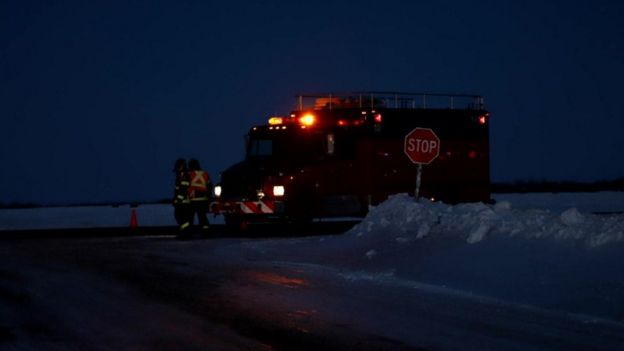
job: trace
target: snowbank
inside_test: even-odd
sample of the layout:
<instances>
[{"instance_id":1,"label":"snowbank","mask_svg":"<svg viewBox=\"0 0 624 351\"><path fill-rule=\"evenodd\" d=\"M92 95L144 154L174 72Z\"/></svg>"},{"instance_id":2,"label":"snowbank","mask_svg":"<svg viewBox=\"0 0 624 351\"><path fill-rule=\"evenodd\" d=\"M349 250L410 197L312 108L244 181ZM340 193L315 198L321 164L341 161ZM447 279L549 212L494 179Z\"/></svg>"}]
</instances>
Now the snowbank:
<instances>
[{"instance_id":1,"label":"snowbank","mask_svg":"<svg viewBox=\"0 0 624 351\"><path fill-rule=\"evenodd\" d=\"M406 194L399 194L392 197L371 211L367 217L351 233L357 236L380 235L387 236L388 232L396 233L396 242L405 243L432 235L460 236L469 244L479 243L487 237L498 236L533 238L549 238L582 241L591 248L624 240L624 214L602 215L582 213L576 208L570 208L558 214L549 210L533 209L528 210L514 209L511 203L506 201L491 205L480 203L462 204L453 206L421 199L418 203Z\"/></svg>"},{"instance_id":2,"label":"snowbank","mask_svg":"<svg viewBox=\"0 0 624 351\"><path fill-rule=\"evenodd\" d=\"M500 202L495 205L477 203L454 206L422 200L419 204L407 195L395 195L372 210L362 222L342 236L323 241L318 249L329 264L345 267L350 272L361 272L381 279L424 283L519 304L624 321L624 262L621 258L624 251L624 214L594 215L571 208L561 212L539 209L516 209L508 202Z\"/></svg>"}]
</instances>

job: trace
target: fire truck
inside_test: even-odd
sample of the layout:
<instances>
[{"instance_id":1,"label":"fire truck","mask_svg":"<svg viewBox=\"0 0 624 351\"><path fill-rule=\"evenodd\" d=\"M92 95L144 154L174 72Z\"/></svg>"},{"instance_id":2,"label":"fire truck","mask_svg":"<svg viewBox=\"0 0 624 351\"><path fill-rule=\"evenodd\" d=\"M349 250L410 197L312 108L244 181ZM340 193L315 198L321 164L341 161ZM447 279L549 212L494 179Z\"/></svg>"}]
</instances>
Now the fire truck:
<instances>
[{"instance_id":1,"label":"fire truck","mask_svg":"<svg viewBox=\"0 0 624 351\"><path fill-rule=\"evenodd\" d=\"M296 108L287 115L270 117L267 124L252 127L246 136L245 158L222 172L220 181L214 188L215 199L211 204L211 212L224 215L226 224L238 226L242 223L280 220L297 223L305 223L315 218L364 216L368 210L393 194L414 192L417 167L404 153L405 136L416 127L429 128L440 138L440 154L435 161L425 166L422 175L420 195L431 200L449 203L490 201L489 142L489 113L485 110L483 97L475 95L378 92L356 92L352 93L308 94L296 96Z\"/></svg>"}]
</instances>

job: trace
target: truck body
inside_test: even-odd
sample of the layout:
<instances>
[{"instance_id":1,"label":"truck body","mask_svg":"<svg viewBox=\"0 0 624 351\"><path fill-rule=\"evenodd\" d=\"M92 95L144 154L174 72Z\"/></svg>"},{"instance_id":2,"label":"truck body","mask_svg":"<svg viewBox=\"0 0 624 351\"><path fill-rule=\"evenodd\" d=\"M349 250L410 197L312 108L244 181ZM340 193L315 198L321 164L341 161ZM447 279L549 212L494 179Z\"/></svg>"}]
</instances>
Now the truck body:
<instances>
[{"instance_id":1,"label":"truck body","mask_svg":"<svg viewBox=\"0 0 624 351\"><path fill-rule=\"evenodd\" d=\"M489 152L489 113L484 109L483 98L475 95L425 94L370 92L332 94L310 94L297 96L297 107L289 115L272 117L266 125L253 126L246 135L246 158L222 172L220 182L215 188L215 200L211 205L211 212L225 215L226 223L233 224L250 221L284 220L305 222L320 217L364 216L371 206L377 205L395 193L414 193L417 168L404 153L405 136L416 127L431 128L440 139L440 153L437 159L423 168L420 193L423 197L448 203L471 202L486 202L490 200Z\"/></svg>"}]
</instances>

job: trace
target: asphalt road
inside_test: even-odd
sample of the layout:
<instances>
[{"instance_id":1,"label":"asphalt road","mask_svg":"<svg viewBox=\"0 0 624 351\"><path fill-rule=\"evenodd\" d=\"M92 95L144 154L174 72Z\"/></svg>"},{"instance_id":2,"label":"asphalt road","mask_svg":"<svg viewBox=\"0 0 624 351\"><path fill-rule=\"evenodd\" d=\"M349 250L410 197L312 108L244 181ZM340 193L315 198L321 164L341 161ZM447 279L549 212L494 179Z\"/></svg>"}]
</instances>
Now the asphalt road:
<instances>
[{"instance_id":1,"label":"asphalt road","mask_svg":"<svg viewBox=\"0 0 624 351\"><path fill-rule=\"evenodd\" d=\"M353 220L343 221L316 221L305 227L295 227L287 225L271 224L252 224L245 230L234 231L223 225L212 225L209 233L203 238L257 238L280 237L292 237L314 235L326 235L341 234L355 225L359 221ZM122 237L131 237L173 235L177 235L177 227L171 226L160 226L148 227L140 226L135 228L125 227L112 227L53 229L15 230L0 230L0 239L64 238ZM201 239L202 234L196 229L192 235L194 239Z\"/></svg>"},{"instance_id":2,"label":"asphalt road","mask_svg":"<svg viewBox=\"0 0 624 351\"><path fill-rule=\"evenodd\" d=\"M207 260L183 259L187 249L190 255L205 254L191 249L199 242L205 251L224 242L253 240L258 237L293 236L292 228L256 226L245 232L234 234L217 225L207 237L196 235L192 240L179 241L175 237L175 228L157 228L33 231L3 232L0 236L0 349L5 350L138 350L418 350L395 341L352 330L346 325L335 325L315 319L313 310L268 309L247 290L259 285L289 291L304 283L287 272L227 262L228 258L216 256ZM352 226L353 222L315 223L303 234L328 235L340 233ZM165 254L173 251L182 252L182 258Z\"/></svg>"},{"instance_id":3,"label":"asphalt road","mask_svg":"<svg viewBox=\"0 0 624 351\"><path fill-rule=\"evenodd\" d=\"M624 330L620 323L583 318L496 301L416 282L405 284L385 284L374 279L346 278L331 265L298 262L296 252L283 255L263 248L264 239L308 235L336 235L354 224L326 222L293 231L287 227L257 226L236 235L216 226L210 236L180 241L175 238L175 228L153 230L71 231L7 233L0 236L0 350L399 350L621 350L624 345Z\"/></svg>"}]
</instances>

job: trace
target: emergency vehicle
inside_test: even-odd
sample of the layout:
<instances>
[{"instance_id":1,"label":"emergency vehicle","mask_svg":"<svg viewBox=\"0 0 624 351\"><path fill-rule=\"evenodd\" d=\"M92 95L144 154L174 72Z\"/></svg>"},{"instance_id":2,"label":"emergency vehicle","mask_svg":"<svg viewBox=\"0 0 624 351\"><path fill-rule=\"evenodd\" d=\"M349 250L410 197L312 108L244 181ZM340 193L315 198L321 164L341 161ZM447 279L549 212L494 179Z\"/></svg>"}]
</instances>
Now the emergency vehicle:
<instances>
[{"instance_id":1,"label":"emergency vehicle","mask_svg":"<svg viewBox=\"0 0 624 351\"><path fill-rule=\"evenodd\" d=\"M439 157L423 169L420 193L423 197L447 203L490 201L489 142L489 113L485 110L483 97L475 95L395 93L391 92L358 92L354 93L310 94L297 96L296 109L287 115L270 117L267 124L252 127L246 137L246 158L222 172L220 182L214 188L215 198L210 210L215 214L223 214L227 224L239 224L245 222L280 220L306 223L314 218L329 217L362 216L373 206L398 193L414 193L417 167L404 153L405 136L416 127L431 128L441 141Z\"/></svg>"}]
</instances>

